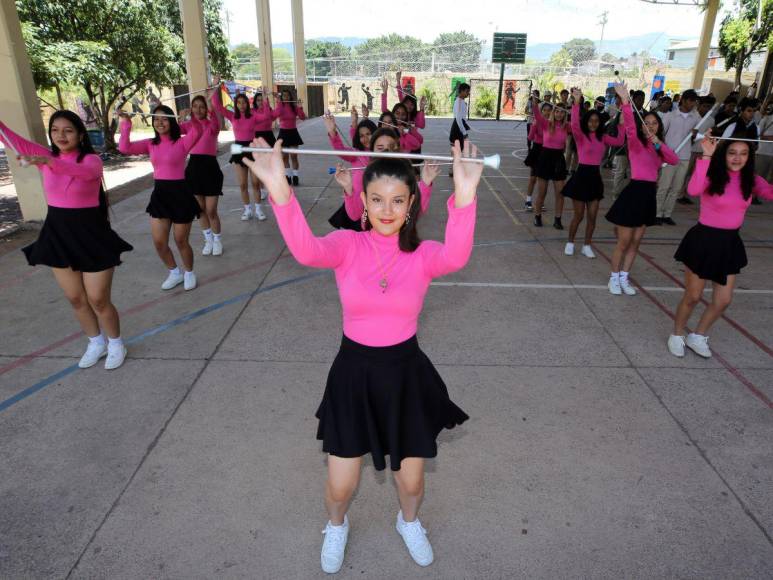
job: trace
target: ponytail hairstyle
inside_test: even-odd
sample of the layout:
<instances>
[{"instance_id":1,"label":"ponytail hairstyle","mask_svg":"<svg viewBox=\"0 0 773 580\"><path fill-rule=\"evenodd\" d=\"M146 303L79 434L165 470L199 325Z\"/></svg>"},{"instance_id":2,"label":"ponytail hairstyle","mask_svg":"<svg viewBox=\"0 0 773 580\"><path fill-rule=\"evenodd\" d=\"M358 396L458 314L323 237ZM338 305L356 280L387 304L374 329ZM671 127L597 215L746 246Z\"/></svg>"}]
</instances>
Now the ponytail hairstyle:
<instances>
[{"instance_id":1,"label":"ponytail hairstyle","mask_svg":"<svg viewBox=\"0 0 773 580\"><path fill-rule=\"evenodd\" d=\"M77 114L69 110L58 110L52 114L49 120L48 135L51 146L52 156L57 157L60 155L60 150L51 137L51 133L54 121L60 118L64 118L74 126L77 132L79 137L77 162L80 163L87 154L97 154L90 140L87 130L83 121ZM99 201L99 207L105 217L108 218L109 201L103 180L100 180Z\"/></svg>"},{"instance_id":2,"label":"ponytail hairstyle","mask_svg":"<svg viewBox=\"0 0 773 580\"><path fill-rule=\"evenodd\" d=\"M237 119L241 118L241 112L238 106L239 99L243 99L246 103L246 107L244 115L246 119L251 117L251 106L248 97L243 93L238 93L234 99L234 118Z\"/></svg>"},{"instance_id":3,"label":"ponytail hairstyle","mask_svg":"<svg viewBox=\"0 0 773 580\"><path fill-rule=\"evenodd\" d=\"M359 122L357 126L355 134L352 140L352 144L356 150L364 151L365 149L364 145L361 143L359 133L360 129L365 128L371 131L371 141L372 143L373 136L376 132L377 128L376 124L372 121L368 119L364 119Z\"/></svg>"},{"instance_id":4,"label":"ponytail hairstyle","mask_svg":"<svg viewBox=\"0 0 773 580\"><path fill-rule=\"evenodd\" d=\"M755 155L753 150L749 147L749 143L744 141L722 140L716 149L712 156L707 175L709 182L707 193L711 195L723 195L730 180L730 175L727 168L726 156L730 146L737 143L746 146L749 150L748 160L740 172L741 189L744 200L748 200L751 196L755 185Z\"/></svg>"},{"instance_id":5,"label":"ponytail hairstyle","mask_svg":"<svg viewBox=\"0 0 773 580\"><path fill-rule=\"evenodd\" d=\"M181 130L174 112L171 108L165 105L159 105L152 110L151 115L158 113L169 115L168 120L170 124L170 129L169 133L170 139L174 142L178 140L181 136ZM152 140L153 145L158 145L161 140L160 136L154 127L155 136Z\"/></svg>"},{"instance_id":6,"label":"ponytail hairstyle","mask_svg":"<svg viewBox=\"0 0 773 580\"><path fill-rule=\"evenodd\" d=\"M414 252L419 246L421 242L417 230L417 226L421 205L421 196L414 169L407 160L390 158L379 158L368 165L364 172L363 179L363 190L367 198L368 185L373 181L383 177L396 179L402 182L409 188L409 205L406 222L401 228L399 234L399 249L404 252ZM364 231L370 230L372 226L370 221L366 219Z\"/></svg>"}]
</instances>

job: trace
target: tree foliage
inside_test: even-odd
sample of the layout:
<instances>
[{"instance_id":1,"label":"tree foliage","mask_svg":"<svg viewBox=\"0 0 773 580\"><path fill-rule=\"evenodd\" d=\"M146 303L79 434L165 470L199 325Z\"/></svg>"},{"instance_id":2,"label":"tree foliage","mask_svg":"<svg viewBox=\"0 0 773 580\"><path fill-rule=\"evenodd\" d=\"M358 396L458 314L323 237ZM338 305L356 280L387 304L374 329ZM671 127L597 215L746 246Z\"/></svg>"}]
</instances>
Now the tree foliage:
<instances>
[{"instance_id":1,"label":"tree foliage","mask_svg":"<svg viewBox=\"0 0 773 580\"><path fill-rule=\"evenodd\" d=\"M570 68L573 64L572 56L566 48L563 48L558 51L552 54L550 58L549 63L552 67L561 68Z\"/></svg>"},{"instance_id":2,"label":"tree foliage","mask_svg":"<svg viewBox=\"0 0 773 580\"><path fill-rule=\"evenodd\" d=\"M482 46L482 42L473 35L464 31L458 31L450 33L442 33L433 41L431 49L435 54L437 63L442 63L442 69L454 72L465 72L478 70Z\"/></svg>"},{"instance_id":3,"label":"tree foliage","mask_svg":"<svg viewBox=\"0 0 773 580\"><path fill-rule=\"evenodd\" d=\"M394 63L393 69L396 70L413 65L427 66L431 60L431 52L426 44L418 38L391 33L391 34L369 39L356 47L352 52L353 60L374 60Z\"/></svg>"},{"instance_id":4,"label":"tree foliage","mask_svg":"<svg viewBox=\"0 0 773 580\"><path fill-rule=\"evenodd\" d=\"M596 57L596 50L594 42L590 39L574 38L564 44L561 48L568 52L571 57L573 65L578 65L593 59Z\"/></svg>"},{"instance_id":5,"label":"tree foliage","mask_svg":"<svg viewBox=\"0 0 773 580\"><path fill-rule=\"evenodd\" d=\"M333 70L332 59L339 60L345 62L351 58L351 49L340 42L324 41L313 39L305 41L305 53L306 59L312 60L313 64L307 64L307 70L313 70L316 76L329 76Z\"/></svg>"},{"instance_id":6,"label":"tree foliage","mask_svg":"<svg viewBox=\"0 0 773 580\"><path fill-rule=\"evenodd\" d=\"M751 56L754 52L767 46L768 50L773 49L773 0L740 0L740 10L736 13L729 13L722 21L719 33L719 53L724 57L726 70L736 67L736 84L740 84L743 68L749 65ZM758 13L760 6L760 1L763 1L760 27L756 26Z\"/></svg>"}]
</instances>

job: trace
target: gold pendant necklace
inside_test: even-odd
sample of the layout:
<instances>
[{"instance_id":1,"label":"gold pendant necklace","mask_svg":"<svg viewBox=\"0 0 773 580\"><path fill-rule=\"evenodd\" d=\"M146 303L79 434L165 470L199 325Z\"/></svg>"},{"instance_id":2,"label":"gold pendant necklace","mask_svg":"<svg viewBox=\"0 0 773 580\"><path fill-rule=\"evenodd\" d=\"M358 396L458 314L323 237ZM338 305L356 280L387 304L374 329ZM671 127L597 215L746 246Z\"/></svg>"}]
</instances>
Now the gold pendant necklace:
<instances>
[{"instance_id":1,"label":"gold pendant necklace","mask_svg":"<svg viewBox=\"0 0 773 580\"><path fill-rule=\"evenodd\" d=\"M385 293L388 287L388 281L387 276L389 271L395 263L400 251L399 245L395 252L386 269L384 269L378 250L375 243L371 238L371 234L370 231L367 235L375 253L382 276L379 281L379 285L382 289L382 293Z\"/></svg>"}]
</instances>

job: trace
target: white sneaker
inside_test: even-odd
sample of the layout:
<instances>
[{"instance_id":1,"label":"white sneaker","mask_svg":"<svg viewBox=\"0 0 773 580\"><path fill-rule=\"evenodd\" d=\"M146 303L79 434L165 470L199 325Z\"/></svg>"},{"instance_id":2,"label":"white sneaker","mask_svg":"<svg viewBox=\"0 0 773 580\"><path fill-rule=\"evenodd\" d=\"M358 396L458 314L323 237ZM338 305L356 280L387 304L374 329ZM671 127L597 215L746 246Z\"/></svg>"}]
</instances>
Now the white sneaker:
<instances>
[{"instance_id":1,"label":"white sneaker","mask_svg":"<svg viewBox=\"0 0 773 580\"><path fill-rule=\"evenodd\" d=\"M685 355L685 337L680 335L670 335L667 343L669 352L673 355L682 359Z\"/></svg>"},{"instance_id":2,"label":"white sneaker","mask_svg":"<svg viewBox=\"0 0 773 580\"><path fill-rule=\"evenodd\" d=\"M348 516L345 516L343 525L338 526L334 526L329 520L324 531L322 532L325 536L321 552L321 566L323 571L327 573L336 573L342 568L349 530Z\"/></svg>"},{"instance_id":3,"label":"white sneaker","mask_svg":"<svg viewBox=\"0 0 773 580\"><path fill-rule=\"evenodd\" d=\"M241 216L241 221L248 221L252 216L252 210L249 208L245 208L242 215Z\"/></svg>"},{"instance_id":4,"label":"white sneaker","mask_svg":"<svg viewBox=\"0 0 773 580\"><path fill-rule=\"evenodd\" d=\"M108 345L107 352L107 356L104 369L108 370L113 370L119 367L124 363L127 352L126 346L122 344L112 348Z\"/></svg>"},{"instance_id":5,"label":"white sneaker","mask_svg":"<svg viewBox=\"0 0 773 580\"><path fill-rule=\"evenodd\" d=\"M568 242L565 244L564 254L568 256L572 256L574 253L574 243Z\"/></svg>"},{"instance_id":6,"label":"white sneaker","mask_svg":"<svg viewBox=\"0 0 773 580\"><path fill-rule=\"evenodd\" d=\"M611 294L616 295L621 295L622 293L621 285L619 279L611 277L608 284L608 288Z\"/></svg>"},{"instance_id":7,"label":"white sneaker","mask_svg":"<svg viewBox=\"0 0 773 580\"><path fill-rule=\"evenodd\" d=\"M708 336L698 335L700 334L691 333L686 336L685 342L686 346L690 348L695 353L704 358L711 358L712 353L708 345Z\"/></svg>"},{"instance_id":8,"label":"white sneaker","mask_svg":"<svg viewBox=\"0 0 773 580\"><path fill-rule=\"evenodd\" d=\"M591 259L595 259L596 257L595 253L592 250L591 246L587 245L583 245L581 250L581 254L587 258Z\"/></svg>"},{"instance_id":9,"label":"white sneaker","mask_svg":"<svg viewBox=\"0 0 773 580\"><path fill-rule=\"evenodd\" d=\"M636 290L630 283L628 278L624 278L620 277L620 286L622 290L625 294L629 296L633 296L637 294Z\"/></svg>"},{"instance_id":10,"label":"white sneaker","mask_svg":"<svg viewBox=\"0 0 773 580\"><path fill-rule=\"evenodd\" d=\"M401 535L411 556L416 563L421 566L428 566L433 562L434 558L432 547L426 535L426 530L422 527L418 518L412 522L404 522L401 510L397 516L396 531Z\"/></svg>"},{"instance_id":11,"label":"white sneaker","mask_svg":"<svg viewBox=\"0 0 773 580\"><path fill-rule=\"evenodd\" d=\"M261 207L256 205L255 210L255 215L259 221L264 221L266 220L266 216Z\"/></svg>"},{"instance_id":12,"label":"white sneaker","mask_svg":"<svg viewBox=\"0 0 773 580\"><path fill-rule=\"evenodd\" d=\"M172 289L184 281L184 277L182 273L176 273L170 272L168 276L164 282L161 286L162 290L168 290Z\"/></svg>"},{"instance_id":13,"label":"white sneaker","mask_svg":"<svg viewBox=\"0 0 773 580\"><path fill-rule=\"evenodd\" d=\"M213 241L212 241L208 239L206 241L205 239L205 244L202 251L202 255L211 255L213 252Z\"/></svg>"},{"instance_id":14,"label":"white sneaker","mask_svg":"<svg viewBox=\"0 0 773 580\"><path fill-rule=\"evenodd\" d=\"M95 343L90 341L85 352L79 361L78 366L83 369L92 367L104 356L107 354L107 345L103 342Z\"/></svg>"},{"instance_id":15,"label":"white sneaker","mask_svg":"<svg viewBox=\"0 0 773 580\"><path fill-rule=\"evenodd\" d=\"M184 288L186 291L194 289L197 287L197 281L195 273L193 271L187 272L187 270L184 274Z\"/></svg>"},{"instance_id":16,"label":"white sneaker","mask_svg":"<svg viewBox=\"0 0 773 580\"><path fill-rule=\"evenodd\" d=\"M218 239L214 239L212 243L212 255L217 256L222 255L223 251L222 241Z\"/></svg>"}]
</instances>

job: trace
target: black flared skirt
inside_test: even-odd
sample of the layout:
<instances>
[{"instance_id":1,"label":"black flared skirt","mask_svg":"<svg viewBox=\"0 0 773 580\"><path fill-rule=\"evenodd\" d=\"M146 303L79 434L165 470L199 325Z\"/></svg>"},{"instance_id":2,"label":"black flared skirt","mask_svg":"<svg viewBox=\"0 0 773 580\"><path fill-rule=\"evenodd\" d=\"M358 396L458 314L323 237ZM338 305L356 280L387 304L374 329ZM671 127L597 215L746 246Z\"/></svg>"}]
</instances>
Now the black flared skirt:
<instances>
[{"instance_id":1,"label":"black flared skirt","mask_svg":"<svg viewBox=\"0 0 773 580\"><path fill-rule=\"evenodd\" d=\"M304 142L301 137L297 129L293 128L294 129L280 129L277 139L283 139L282 147L298 147L304 144Z\"/></svg>"},{"instance_id":2,"label":"black flared skirt","mask_svg":"<svg viewBox=\"0 0 773 580\"><path fill-rule=\"evenodd\" d=\"M62 208L49 206L46 218L37 240L22 249L30 266L43 265L56 268L68 268L83 272L100 272L121 264L120 253L131 251L133 247L117 235L111 227L103 210L98 207L86 208Z\"/></svg>"},{"instance_id":3,"label":"black flared skirt","mask_svg":"<svg viewBox=\"0 0 773 580\"><path fill-rule=\"evenodd\" d=\"M461 424L470 417L450 400L446 386L427 356L421 351L415 336L404 342L389 347L368 347L355 342L344 336L338 353L329 372L325 393L316 414L319 421L317 438L323 441L323 451L339 457L352 458L371 453L375 469L382 470L386 468L385 456L389 454L391 470L399 471L402 459L410 457L432 458L437 455L437 436L444 427L449 429Z\"/></svg>"},{"instance_id":4,"label":"black flared skirt","mask_svg":"<svg viewBox=\"0 0 773 580\"><path fill-rule=\"evenodd\" d=\"M708 226L698 223L687 232L681 242L674 256L677 261L681 262L701 278L723 285L727 285L727 276L738 274L748 263L745 247L738 230L721 229Z\"/></svg>"},{"instance_id":5,"label":"black flared skirt","mask_svg":"<svg viewBox=\"0 0 773 580\"><path fill-rule=\"evenodd\" d=\"M656 183L642 180L631 180L628 185L624 188L606 214L606 219L615 225L632 228L654 225L656 216Z\"/></svg>"},{"instance_id":6,"label":"black flared skirt","mask_svg":"<svg viewBox=\"0 0 773 580\"><path fill-rule=\"evenodd\" d=\"M554 181L562 181L566 179L568 173L563 150L545 148L543 145L538 159L535 172L537 177L545 180Z\"/></svg>"},{"instance_id":7,"label":"black flared skirt","mask_svg":"<svg viewBox=\"0 0 773 580\"><path fill-rule=\"evenodd\" d=\"M186 180L164 180L156 179L149 203L146 208L146 212L152 217L158 219L167 219L177 224L185 224L190 223L200 215L201 209L193 194L188 187Z\"/></svg>"},{"instance_id":8,"label":"black flared skirt","mask_svg":"<svg viewBox=\"0 0 773 580\"><path fill-rule=\"evenodd\" d=\"M604 196L604 186L599 166L595 165L591 165L579 164L577 169L568 181L562 191L563 196L582 202L588 202L596 200L601 200Z\"/></svg>"},{"instance_id":9,"label":"black flared skirt","mask_svg":"<svg viewBox=\"0 0 773 580\"><path fill-rule=\"evenodd\" d=\"M524 160L524 164L529 167L534 171L536 170L537 163L543 147L541 143L532 142L532 144L525 159Z\"/></svg>"},{"instance_id":10,"label":"black flared skirt","mask_svg":"<svg viewBox=\"0 0 773 580\"><path fill-rule=\"evenodd\" d=\"M354 220L350 218L346 210L345 204L342 204L336 212L332 214L328 221L331 226L337 229L347 229L355 231L362 231L362 227L361 220Z\"/></svg>"},{"instance_id":11,"label":"black flared skirt","mask_svg":"<svg viewBox=\"0 0 773 580\"><path fill-rule=\"evenodd\" d=\"M273 147L277 140L273 132L274 131L259 131L255 133L255 138L263 138L267 143L271 147Z\"/></svg>"},{"instance_id":12,"label":"black flared skirt","mask_svg":"<svg viewBox=\"0 0 773 580\"><path fill-rule=\"evenodd\" d=\"M242 161L243 157L247 156L251 159L253 159L251 152L245 152L247 153L232 154L229 160L229 164L237 164L243 167L248 168ZM237 140L235 143L246 147L251 145L251 141L241 141Z\"/></svg>"},{"instance_id":13,"label":"black flared skirt","mask_svg":"<svg viewBox=\"0 0 773 580\"><path fill-rule=\"evenodd\" d=\"M210 196L219 196L223 195L222 189L224 178L216 156L199 154L190 154L185 173L185 178L189 191L195 195Z\"/></svg>"}]
</instances>

